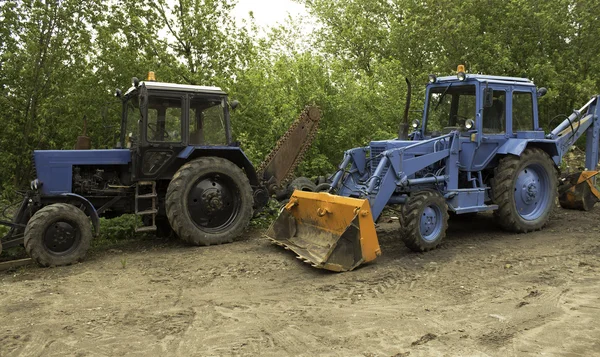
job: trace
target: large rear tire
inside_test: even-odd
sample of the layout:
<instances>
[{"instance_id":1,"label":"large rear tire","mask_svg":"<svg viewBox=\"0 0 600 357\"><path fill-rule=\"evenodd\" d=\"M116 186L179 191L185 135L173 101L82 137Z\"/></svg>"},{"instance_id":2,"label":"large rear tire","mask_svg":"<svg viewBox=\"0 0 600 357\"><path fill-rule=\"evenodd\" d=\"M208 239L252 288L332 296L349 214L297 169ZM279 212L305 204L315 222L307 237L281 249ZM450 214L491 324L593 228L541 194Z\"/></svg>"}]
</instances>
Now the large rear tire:
<instances>
[{"instance_id":1,"label":"large rear tire","mask_svg":"<svg viewBox=\"0 0 600 357\"><path fill-rule=\"evenodd\" d=\"M523 233L541 229L547 222L553 209L557 195L557 178L556 169L552 160L543 150L536 148L528 148L519 156L507 156L500 160L499 165L496 167L494 177L491 181L493 200L499 207L494 213L497 221L504 229L515 232Z\"/></svg>"},{"instance_id":2,"label":"large rear tire","mask_svg":"<svg viewBox=\"0 0 600 357\"><path fill-rule=\"evenodd\" d=\"M28 222L24 234L24 245L27 253L37 264L44 267L69 265L83 260L90 246L92 238L92 229L89 219L83 211L72 205L64 203L57 203L42 208L34 214Z\"/></svg>"},{"instance_id":3,"label":"large rear tire","mask_svg":"<svg viewBox=\"0 0 600 357\"><path fill-rule=\"evenodd\" d=\"M253 200L252 189L247 177L239 167L228 160L215 157L204 157L192 161L182 166L174 176L168 187L166 198L166 208L167 216L172 228L180 238L189 243L197 245L209 245L227 243L242 234L251 219L253 211Z\"/></svg>"},{"instance_id":4,"label":"large rear tire","mask_svg":"<svg viewBox=\"0 0 600 357\"><path fill-rule=\"evenodd\" d=\"M442 195L434 191L423 191L412 195L406 203L402 207L400 217L400 230L401 238L407 247L416 252L424 252L437 248L445 236L448 225L448 211L446 201Z\"/></svg>"}]
</instances>

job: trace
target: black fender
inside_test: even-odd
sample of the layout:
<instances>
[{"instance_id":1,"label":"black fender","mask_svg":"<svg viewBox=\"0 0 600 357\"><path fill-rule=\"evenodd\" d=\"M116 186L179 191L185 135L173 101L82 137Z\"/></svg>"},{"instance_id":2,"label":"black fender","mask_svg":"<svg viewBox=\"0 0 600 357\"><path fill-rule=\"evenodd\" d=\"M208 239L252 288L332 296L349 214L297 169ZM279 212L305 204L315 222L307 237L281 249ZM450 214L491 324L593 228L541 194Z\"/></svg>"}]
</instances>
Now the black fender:
<instances>
[{"instance_id":1,"label":"black fender","mask_svg":"<svg viewBox=\"0 0 600 357\"><path fill-rule=\"evenodd\" d=\"M88 215L92 221L94 229L94 237L98 237L100 229L100 225L99 216L95 208L91 202L84 197L73 193L63 193L55 196L42 196L42 200L45 204L49 204L63 202L67 201L72 202L74 201L78 203L83 205L86 209L85 211Z\"/></svg>"},{"instance_id":2,"label":"black fender","mask_svg":"<svg viewBox=\"0 0 600 357\"><path fill-rule=\"evenodd\" d=\"M193 160L200 157L212 156L226 159L232 162L244 170L252 186L256 188L260 186L260 182L257 176L256 170L251 162L245 154L242 149L236 146L189 146L179 153L178 158L186 162Z\"/></svg>"}]
</instances>

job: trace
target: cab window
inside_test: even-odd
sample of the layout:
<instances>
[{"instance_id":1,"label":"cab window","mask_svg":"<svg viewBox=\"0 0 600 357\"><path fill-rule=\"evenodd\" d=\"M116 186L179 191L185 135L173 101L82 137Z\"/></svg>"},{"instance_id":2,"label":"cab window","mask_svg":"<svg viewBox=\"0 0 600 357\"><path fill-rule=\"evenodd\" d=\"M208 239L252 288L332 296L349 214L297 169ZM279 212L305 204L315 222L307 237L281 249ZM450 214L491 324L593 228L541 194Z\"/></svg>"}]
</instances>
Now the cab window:
<instances>
[{"instance_id":1,"label":"cab window","mask_svg":"<svg viewBox=\"0 0 600 357\"><path fill-rule=\"evenodd\" d=\"M484 108L483 113L483 133L488 134L501 134L505 133L506 114L506 92L502 90L493 90L493 101L491 107Z\"/></svg>"},{"instance_id":2,"label":"cab window","mask_svg":"<svg viewBox=\"0 0 600 357\"><path fill-rule=\"evenodd\" d=\"M182 142L182 137L181 133L182 127L182 98L158 97L149 96L149 101L147 115L147 140L150 142Z\"/></svg>"},{"instance_id":3,"label":"cab window","mask_svg":"<svg viewBox=\"0 0 600 357\"><path fill-rule=\"evenodd\" d=\"M227 145L227 138L224 112L224 100L198 97L194 97L190 102L190 145Z\"/></svg>"},{"instance_id":4,"label":"cab window","mask_svg":"<svg viewBox=\"0 0 600 357\"><path fill-rule=\"evenodd\" d=\"M513 93L512 114L513 128L513 132L522 131L529 131L534 130L533 119L533 98L531 92L521 92L515 91Z\"/></svg>"},{"instance_id":5,"label":"cab window","mask_svg":"<svg viewBox=\"0 0 600 357\"><path fill-rule=\"evenodd\" d=\"M446 87L432 88L429 93L427 114L426 121L425 135L431 135L435 133L447 132L458 129L464 128L465 121L469 119L475 120L476 112L476 87L473 85L462 85L456 86L450 85Z\"/></svg>"}]
</instances>

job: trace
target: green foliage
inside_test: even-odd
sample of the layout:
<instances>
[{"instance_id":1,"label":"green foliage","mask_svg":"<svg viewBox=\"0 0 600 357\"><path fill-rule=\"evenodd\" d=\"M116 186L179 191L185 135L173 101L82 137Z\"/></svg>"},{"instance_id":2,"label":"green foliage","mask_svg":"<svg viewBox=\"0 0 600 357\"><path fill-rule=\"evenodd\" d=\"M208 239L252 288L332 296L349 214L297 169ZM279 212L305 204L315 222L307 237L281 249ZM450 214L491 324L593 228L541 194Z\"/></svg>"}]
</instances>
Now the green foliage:
<instances>
[{"instance_id":1,"label":"green foliage","mask_svg":"<svg viewBox=\"0 0 600 357\"><path fill-rule=\"evenodd\" d=\"M273 199L268 202L266 207L257 215L253 219L250 223L250 227L264 229L268 228L273 221L277 216L281 208L282 204L277 201Z\"/></svg>"},{"instance_id":2,"label":"green foliage","mask_svg":"<svg viewBox=\"0 0 600 357\"><path fill-rule=\"evenodd\" d=\"M133 238L136 235L135 230L135 225L142 225L139 217L132 215L124 215L119 217L110 219L100 218L100 237L97 238L101 241L108 241L115 242L121 240L125 240Z\"/></svg>"},{"instance_id":3,"label":"green foliage","mask_svg":"<svg viewBox=\"0 0 600 357\"><path fill-rule=\"evenodd\" d=\"M324 113L318 136L296 174L308 176L332 173L347 148L366 145L368 141L395 137L402 114L406 92L405 75L413 82L413 110L423 105L423 87L428 73L453 74L457 65L464 62L469 72L530 77L550 91L540 102L541 125L548 129L554 116L571 111L600 89L600 56L596 44L600 29L596 24L598 7L594 2L563 0L541 2L533 0L468 0L450 3L440 0L300 0L319 23L310 41L301 41L301 19L292 19L261 37L253 21L238 26L232 16L234 0L122 0L110 2L99 0L9 0L0 3L0 111L3 116L3 129L0 133L0 196L7 196L14 188L25 187L34 175L31 159L32 149L71 149L83 127L83 118L87 116L87 132L96 148L114 147L119 130L120 105L112 96L115 88L127 89L133 76L144 78L147 71L154 70L161 81L221 86L242 103L232 117L234 135L254 163L258 165L306 104L318 104ZM116 224L112 233L122 237L131 234ZM416 111L410 119L420 117Z\"/></svg>"}]
</instances>

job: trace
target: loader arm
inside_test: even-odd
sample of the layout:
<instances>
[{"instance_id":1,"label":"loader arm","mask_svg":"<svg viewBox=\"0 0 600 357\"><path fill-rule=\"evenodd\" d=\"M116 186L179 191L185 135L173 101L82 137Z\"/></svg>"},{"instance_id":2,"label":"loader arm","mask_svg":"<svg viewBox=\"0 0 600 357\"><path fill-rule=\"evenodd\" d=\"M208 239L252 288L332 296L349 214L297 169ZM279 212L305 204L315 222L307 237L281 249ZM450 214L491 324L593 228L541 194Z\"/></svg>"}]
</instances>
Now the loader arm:
<instances>
[{"instance_id":1,"label":"loader arm","mask_svg":"<svg viewBox=\"0 0 600 357\"><path fill-rule=\"evenodd\" d=\"M459 132L455 131L445 135L422 141L397 141L403 147L391 148L380 153L371 152L368 161L366 156L368 148L358 148L346 151L343 161L334 177L331 191L337 190L337 195L295 191L279 216L266 233L267 237L277 244L295 252L299 258L318 268L336 271L349 271L361 264L374 260L381 253L374 224L386 205L394 200L398 203L406 198L406 194L395 195L398 188L407 193L423 184L449 184L448 175L457 174L449 171L442 175L443 168L439 169L440 174L424 177L416 175L419 171L449 158L457 160L459 149ZM458 171L458 165L443 165L453 167Z\"/></svg>"},{"instance_id":2,"label":"loader arm","mask_svg":"<svg viewBox=\"0 0 600 357\"><path fill-rule=\"evenodd\" d=\"M366 162L358 149L349 150L345 153L345 157L332 183L332 187L339 187L344 171L348 174L342 184L338 194L342 196L356 196L368 199L371 209L373 220L377 220L384 208L391 200L397 187L406 188L432 182L444 182L448 181L448 175L435 175L424 178L414 178L416 173L440 161L450 157L451 151L455 151L458 156L458 130L448 134L422 141L418 141L407 146L387 150L380 154L381 158L373 174L365 180L360 180L361 172L366 171ZM432 150L423 154L424 149ZM348 165L352 167L347 170Z\"/></svg>"}]
</instances>

